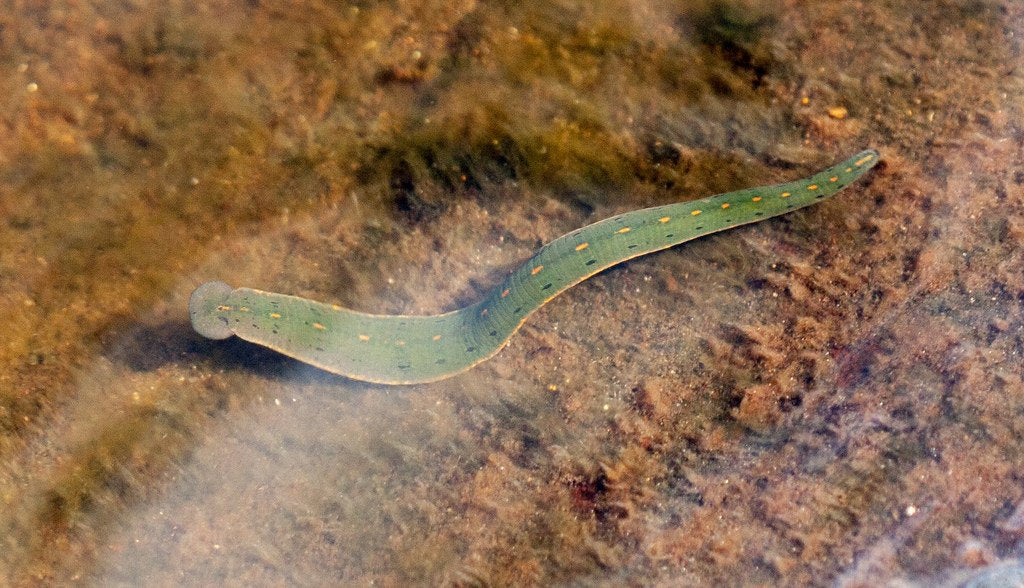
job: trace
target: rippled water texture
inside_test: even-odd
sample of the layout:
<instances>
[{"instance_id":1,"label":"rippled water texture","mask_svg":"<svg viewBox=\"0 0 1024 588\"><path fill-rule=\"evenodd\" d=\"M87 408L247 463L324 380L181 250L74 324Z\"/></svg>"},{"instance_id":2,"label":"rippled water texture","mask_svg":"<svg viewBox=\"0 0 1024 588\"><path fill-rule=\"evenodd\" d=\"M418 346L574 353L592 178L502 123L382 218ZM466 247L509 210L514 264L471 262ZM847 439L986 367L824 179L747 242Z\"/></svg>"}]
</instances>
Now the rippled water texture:
<instances>
[{"instance_id":1,"label":"rippled water texture","mask_svg":"<svg viewBox=\"0 0 1024 588\"><path fill-rule=\"evenodd\" d=\"M459 584L871 585L1012 582L1024 573L1024 250L1024 4L984 0L787 2L778 1L397 2L15 3L0 12L0 398L0 583L366 585ZM236 339L208 342L187 324L187 295L206 279L300 295L368 312L421 314L447 311L475 301L547 240L622 211L801 177L867 147L879 148L883 161L865 181L812 208L631 261L581 284L542 308L497 357L451 380L399 389L338 378Z\"/></svg>"}]
</instances>

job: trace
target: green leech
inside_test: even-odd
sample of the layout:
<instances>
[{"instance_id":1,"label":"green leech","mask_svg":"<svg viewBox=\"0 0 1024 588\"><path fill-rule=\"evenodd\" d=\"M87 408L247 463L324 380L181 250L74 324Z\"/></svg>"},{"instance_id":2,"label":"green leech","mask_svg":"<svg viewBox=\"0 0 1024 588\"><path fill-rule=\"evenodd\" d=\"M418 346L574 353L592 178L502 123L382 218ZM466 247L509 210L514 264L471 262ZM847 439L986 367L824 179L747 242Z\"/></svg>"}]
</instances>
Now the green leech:
<instances>
[{"instance_id":1,"label":"green leech","mask_svg":"<svg viewBox=\"0 0 1024 588\"><path fill-rule=\"evenodd\" d=\"M326 370L354 379L386 384L411 384L435 381L460 373L498 353L530 314L570 287L618 263L711 233L777 216L828 198L861 176L878 162L878 152L867 150L808 178L773 186L746 189L697 200L632 211L580 228L545 245L479 302L456 311L434 316L372 315L298 297L244 288L233 288L222 282L208 282L195 289L188 308L196 332L215 340L235 335Z\"/></svg>"}]
</instances>

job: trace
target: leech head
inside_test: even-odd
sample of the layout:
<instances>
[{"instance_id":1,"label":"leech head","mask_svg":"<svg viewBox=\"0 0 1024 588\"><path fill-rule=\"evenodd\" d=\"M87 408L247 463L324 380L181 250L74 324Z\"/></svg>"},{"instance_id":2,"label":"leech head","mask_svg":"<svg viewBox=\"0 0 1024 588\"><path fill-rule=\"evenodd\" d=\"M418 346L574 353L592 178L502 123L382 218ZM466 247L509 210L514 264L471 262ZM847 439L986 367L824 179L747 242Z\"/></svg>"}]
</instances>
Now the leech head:
<instances>
[{"instance_id":1,"label":"leech head","mask_svg":"<svg viewBox=\"0 0 1024 588\"><path fill-rule=\"evenodd\" d=\"M201 285L192 293L189 303L189 313L193 328L202 336L212 339L224 339L233 335L225 315L226 303L233 288L224 282L216 281L210 281Z\"/></svg>"}]
</instances>

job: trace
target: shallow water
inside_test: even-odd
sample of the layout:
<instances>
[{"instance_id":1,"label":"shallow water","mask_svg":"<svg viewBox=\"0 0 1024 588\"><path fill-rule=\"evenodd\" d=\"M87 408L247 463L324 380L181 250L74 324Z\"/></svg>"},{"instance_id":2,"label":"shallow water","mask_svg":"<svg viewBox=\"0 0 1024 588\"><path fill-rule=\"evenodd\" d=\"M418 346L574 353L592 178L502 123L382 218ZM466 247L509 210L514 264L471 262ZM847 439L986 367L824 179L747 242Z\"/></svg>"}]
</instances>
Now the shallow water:
<instances>
[{"instance_id":1,"label":"shallow water","mask_svg":"<svg viewBox=\"0 0 1024 588\"><path fill-rule=\"evenodd\" d=\"M1024 75L1020 71L1024 7L1010 2L951 0L905 6L897 2L802 2L370 3L104 5L19 5L1 15L0 302L9 318L0 348L0 582L117 584L614 584L949 585L1020 575L1024 386ZM206 341L191 331L185 310L191 289L209 279L316 298L371 312L430 314L472 303L543 243L582 225L628 210L801 177L865 147L879 148L883 161L870 177L818 206L631 261L578 285L535 314L497 357L451 380L410 387L375 386L333 376L238 340Z\"/></svg>"}]
</instances>

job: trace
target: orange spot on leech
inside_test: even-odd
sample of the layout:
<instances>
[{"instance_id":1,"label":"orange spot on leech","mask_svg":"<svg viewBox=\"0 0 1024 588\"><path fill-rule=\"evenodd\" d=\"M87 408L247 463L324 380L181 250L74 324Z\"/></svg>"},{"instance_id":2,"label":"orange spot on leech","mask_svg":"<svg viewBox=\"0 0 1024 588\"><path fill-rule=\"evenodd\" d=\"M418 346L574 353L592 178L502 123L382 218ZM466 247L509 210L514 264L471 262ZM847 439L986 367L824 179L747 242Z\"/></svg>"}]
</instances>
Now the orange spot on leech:
<instances>
[{"instance_id":1,"label":"orange spot on leech","mask_svg":"<svg viewBox=\"0 0 1024 588\"><path fill-rule=\"evenodd\" d=\"M218 311L227 311L232 310L232 306L223 305L219 305L217 308Z\"/></svg>"},{"instance_id":2,"label":"orange spot on leech","mask_svg":"<svg viewBox=\"0 0 1024 588\"><path fill-rule=\"evenodd\" d=\"M756 196L752 198L753 203L754 202L758 202L762 200L762 197L760 196Z\"/></svg>"},{"instance_id":3,"label":"orange spot on leech","mask_svg":"<svg viewBox=\"0 0 1024 588\"><path fill-rule=\"evenodd\" d=\"M315 328L319 330L325 330L326 328L323 324L316 322L315 322L311 325Z\"/></svg>"},{"instance_id":4,"label":"orange spot on leech","mask_svg":"<svg viewBox=\"0 0 1024 588\"><path fill-rule=\"evenodd\" d=\"M360 334L359 333L358 338L363 341L367 341L370 340L370 336L364 334Z\"/></svg>"},{"instance_id":5,"label":"orange spot on leech","mask_svg":"<svg viewBox=\"0 0 1024 588\"><path fill-rule=\"evenodd\" d=\"M432 338L433 341L438 341L442 338L441 335L434 335Z\"/></svg>"},{"instance_id":6,"label":"orange spot on leech","mask_svg":"<svg viewBox=\"0 0 1024 588\"><path fill-rule=\"evenodd\" d=\"M624 227L615 232L621 234L627 233L631 231L630 227Z\"/></svg>"},{"instance_id":7,"label":"orange spot on leech","mask_svg":"<svg viewBox=\"0 0 1024 588\"><path fill-rule=\"evenodd\" d=\"M331 307L333 310L338 311L342 310L342 307L336 304L332 304Z\"/></svg>"},{"instance_id":8,"label":"orange spot on leech","mask_svg":"<svg viewBox=\"0 0 1024 588\"><path fill-rule=\"evenodd\" d=\"M691 213L691 215L696 216L700 214L701 214L702 211L700 210L693 210Z\"/></svg>"},{"instance_id":9,"label":"orange spot on leech","mask_svg":"<svg viewBox=\"0 0 1024 588\"><path fill-rule=\"evenodd\" d=\"M730 207L730 204L728 203L723 203L721 206L722 209L726 209Z\"/></svg>"},{"instance_id":10,"label":"orange spot on leech","mask_svg":"<svg viewBox=\"0 0 1024 588\"><path fill-rule=\"evenodd\" d=\"M501 294L502 299L503 298L507 297L510 292L510 290L509 289L505 289Z\"/></svg>"},{"instance_id":11,"label":"orange spot on leech","mask_svg":"<svg viewBox=\"0 0 1024 588\"><path fill-rule=\"evenodd\" d=\"M669 221L670 219L670 217L666 216L667 217L662 217L658 219L660 223L665 223Z\"/></svg>"},{"instance_id":12,"label":"orange spot on leech","mask_svg":"<svg viewBox=\"0 0 1024 588\"><path fill-rule=\"evenodd\" d=\"M250 308L245 306L243 306L238 309L242 312L249 312L250 310Z\"/></svg>"},{"instance_id":13,"label":"orange spot on leech","mask_svg":"<svg viewBox=\"0 0 1024 588\"><path fill-rule=\"evenodd\" d=\"M818 185L814 184L810 184L812 185L808 185L807 188L808 190L813 191L818 189Z\"/></svg>"},{"instance_id":14,"label":"orange spot on leech","mask_svg":"<svg viewBox=\"0 0 1024 588\"><path fill-rule=\"evenodd\" d=\"M401 340L399 340L395 342L397 346L405 346L405 341Z\"/></svg>"},{"instance_id":15,"label":"orange spot on leech","mask_svg":"<svg viewBox=\"0 0 1024 588\"><path fill-rule=\"evenodd\" d=\"M273 312L269 314L270 317L276 319L281 318L281 314L274 312Z\"/></svg>"},{"instance_id":16,"label":"orange spot on leech","mask_svg":"<svg viewBox=\"0 0 1024 588\"><path fill-rule=\"evenodd\" d=\"M779 195L783 198L785 198L791 196L791 193L789 192L784 192Z\"/></svg>"},{"instance_id":17,"label":"orange spot on leech","mask_svg":"<svg viewBox=\"0 0 1024 588\"><path fill-rule=\"evenodd\" d=\"M589 246L589 243L585 242L584 243L577 245L575 248L576 251L581 251L585 249Z\"/></svg>"},{"instance_id":18,"label":"orange spot on leech","mask_svg":"<svg viewBox=\"0 0 1024 588\"><path fill-rule=\"evenodd\" d=\"M870 155L868 155L855 162L855 166L860 166L871 159L874 156Z\"/></svg>"},{"instance_id":19,"label":"orange spot on leech","mask_svg":"<svg viewBox=\"0 0 1024 588\"><path fill-rule=\"evenodd\" d=\"M836 182L838 179L838 177L836 176L834 176L828 179L830 180L828 181L832 182Z\"/></svg>"},{"instance_id":20,"label":"orange spot on leech","mask_svg":"<svg viewBox=\"0 0 1024 588\"><path fill-rule=\"evenodd\" d=\"M845 169L845 173L846 172L848 173L853 171L853 168L851 167L849 167Z\"/></svg>"},{"instance_id":21,"label":"orange spot on leech","mask_svg":"<svg viewBox=\"0 0 1024 588\"><path fill-rule=\"evenodd\" d=\"M540 272L543 268L544 267L543 265L539 265L531 270L531 275L535 275Z\"/></svg>"}]
</instances>

